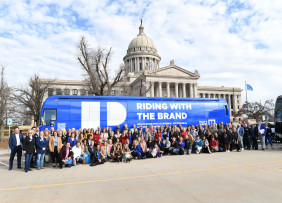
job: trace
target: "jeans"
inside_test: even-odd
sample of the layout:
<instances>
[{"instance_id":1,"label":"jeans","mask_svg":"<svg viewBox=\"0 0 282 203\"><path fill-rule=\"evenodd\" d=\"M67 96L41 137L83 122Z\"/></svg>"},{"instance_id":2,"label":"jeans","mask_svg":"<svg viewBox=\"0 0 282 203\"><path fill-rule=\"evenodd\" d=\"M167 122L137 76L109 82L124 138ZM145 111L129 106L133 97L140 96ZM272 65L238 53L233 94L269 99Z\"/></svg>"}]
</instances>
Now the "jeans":
<instances>
[{"instance_id":1,"label":"jeans","mask_svg":"<svg viewBox=\"0 0 282 203\"><path fill-rule=\"evenodd\" d=\"M177 147L175 150L174 148L172 152L175 154L178 154L179 153L179 149Z\"/></svg>"},{"instance_id":2,"label":"jeans","mask_svg":"<svg viewBox=\"0 0 282 203\"><path fill-rule=\"evenodd\" d=\"M79 156L79 161L82 162L85 158L86 155L84 153L82 154L81 154L80 158Z\"/></svg>"},{"instance_id":3,"label":"jeans","mask_svg":"<svg viewBox=\"0 0 282 203\"><path fill-rule=\"evenodd\" d=\"M263 148L264 150L265 146L265 136L261 136L261 148Z\"/></svg>"},{"instance_id":4,"label":"jeans","mask_svg":"<svg viewBox=\"0 0 282 203\"><path fill-rule=\"evenodd\" d=\"M28 171L30 168L30 163L33 156L33 153L26 153L25 156L25 171Z\"/></svg>"},{"instance_id":5,"label":"jeans","mask_svg":"<svg viewBox=\"0 0 282 203\"><path fill-rule=\"evenodd\" d=\"M18 146L13 149L11 149L11 152L9 162L9 168L12 169L13 167L13 163L15 155L17 154L17 167L20 168L21 166L22 149L22 147L21 146Z\"/></svg>"},{"instance_id":6,"label":"jeans","mask_svg":"<svg viewBox=\"0 0 282 203\"><path fill-rule=\"evenodd\" d=\"M265 144L267 147L268 143L269 142L271 146L273 146L272 139L271 141L271 136L266 136L265 139ZM267 141L268 141L268 142L267 143Z\"/></svg>"},{"instance_id":7,"label":"jeans","mask_svg":"<svg viewBox=\"0 0 282 203\"><path fill-rule=\"evenodd\" d=\"M44 161L45 153L40 154L42 153L38 153L37 156L37 167L38 169L43 168Z\"/></svg>"},{"instance_id":8,"label":"jeans","mask_svg":"<svg viewBox=\"0 0 282 203\"><path fill-rule=\"evenodd\" d=\"M245 137L241 136L241 148L244 148L244 143L243 142L244 138ZM240 135L239 134L239 136L240 136Z\"/></svg>"}]
</instances>

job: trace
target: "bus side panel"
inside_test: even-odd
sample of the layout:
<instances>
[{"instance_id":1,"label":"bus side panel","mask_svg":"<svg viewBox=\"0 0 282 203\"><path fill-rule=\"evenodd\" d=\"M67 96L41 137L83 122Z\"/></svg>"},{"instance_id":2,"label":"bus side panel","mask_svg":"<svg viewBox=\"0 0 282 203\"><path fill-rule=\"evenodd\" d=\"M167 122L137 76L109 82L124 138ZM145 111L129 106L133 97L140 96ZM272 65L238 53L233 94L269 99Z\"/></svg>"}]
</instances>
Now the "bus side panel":
<instances>
[{"instance_id":1,"label":"bus side panel","mask_svg":"<svg viewBox=\"0 0 282 203\"><path fill-rule=\"evenodd\" d=\"M189 111L188 109L187 114L188 114L187 123L190 125L199 125L200 120L201 121L205 121L205 117L204 104L202 103L195 102L191 102L192 106L192 109Z\"/></svg>"},{"instance_id":2,"label":"bus side panel","mask_svg":"<svg viewBox=\"0 0 282 203\"><path fill-rule=\"evenodd\" d=\"M81 101L70 101L70 105L69 108L70 114L69 118L70 122L69 123L69 127L67 128L71 128L80 129L81 127Z\"/></svg>"},{"instance_id":3,"label":"bus side panel","mask_svg":"<svg viewBox=\"0 0 282 203\"><path fill-rule=\"evenodd\" d=\"M68 129L70 126L70 119L69 121L70 113L70 100L60 100L58 101L57 114L57 124L55 128L57 130Z\"/></svg>"}]
</instances>

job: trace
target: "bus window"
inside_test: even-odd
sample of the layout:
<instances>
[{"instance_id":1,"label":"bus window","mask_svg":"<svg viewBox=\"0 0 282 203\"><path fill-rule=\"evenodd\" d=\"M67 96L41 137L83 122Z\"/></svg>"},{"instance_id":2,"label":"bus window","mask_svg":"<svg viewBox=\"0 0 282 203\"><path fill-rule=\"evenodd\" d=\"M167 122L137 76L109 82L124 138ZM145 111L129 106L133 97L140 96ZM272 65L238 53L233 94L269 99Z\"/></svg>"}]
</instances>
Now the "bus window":
<instances>
[{"instance_id":1,"label":"bus window","mask_svg":"<svg viewBox=\"0 0 282 203\"><path fill-rule=\"evenodd\" d=\"M56 120L57 112L55 109L45 109L43 114L42 123L42 124L46 126L47 125L48 125L51 120Z\"/></svg>"},{"instance_id":2,"label":"bus window","mask_svg":"<svg viewBox=\"0 0 282 203\"><path fill-rule=\"evenodd\" d=\"M225 105L226 115L227 117L228 115L228 109L227 105Z\"/></svg>"}]
</instances>

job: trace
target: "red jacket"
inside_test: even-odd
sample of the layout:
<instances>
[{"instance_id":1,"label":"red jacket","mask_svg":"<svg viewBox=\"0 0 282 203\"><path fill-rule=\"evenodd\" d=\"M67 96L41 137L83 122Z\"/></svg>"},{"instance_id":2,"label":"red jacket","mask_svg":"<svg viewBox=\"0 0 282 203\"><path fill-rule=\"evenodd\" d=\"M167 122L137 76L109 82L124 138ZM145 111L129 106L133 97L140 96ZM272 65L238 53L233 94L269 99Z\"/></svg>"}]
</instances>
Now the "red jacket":
<instances>
[{"instance_id":1,"label":"red jacket","mask_svg":"<svg viewBox=\"0 0 282 203\"><path fill-rule=\"evenodd\" d=\"M122 137L124 136L120 136L120 140L123 146L125 144L127 139L128 139L128 138L127 134L126 136Z\"/></svg>"},{"instance_id":2,"label":"red jacket","mask_svg":"<svg viewBox=\"0 0 282 203\"><path fill-rule=\"evenodd\" d=\"M211 140L210 142L210 146L213 147L214 147L218 146L218 144L217 140Z\"/></svg>"},{"instance_id":3,"label":"red jacket","mask_svg":"<svg viewBox=\"0 0 282 203\"><path fill-rule=\"evenodd\" d=\"M155 141L158 141L158 138L161 137L162 139L162 133L156 133L155 136Z\"/></svg>"},{"instance_id":4,"label":"red jacket","mask_svg":"<svg viewBox=\"0 0 282 203\"><path fill-rule=\"evenodd\" d=\"M97 144L100 138L100 134L94 134L93 137L94 143Z\"/></svg>"},{"instance_id":5,"label":"red jacket","mask_svg":"<svg viewBox=\"0 0 282 203\"><path fill-rule=\"evenodd\" d=\"M184 140L185 138L185 137L187 134L187 132L181 132L181 136Z\"/></svg>"}]
</instances>

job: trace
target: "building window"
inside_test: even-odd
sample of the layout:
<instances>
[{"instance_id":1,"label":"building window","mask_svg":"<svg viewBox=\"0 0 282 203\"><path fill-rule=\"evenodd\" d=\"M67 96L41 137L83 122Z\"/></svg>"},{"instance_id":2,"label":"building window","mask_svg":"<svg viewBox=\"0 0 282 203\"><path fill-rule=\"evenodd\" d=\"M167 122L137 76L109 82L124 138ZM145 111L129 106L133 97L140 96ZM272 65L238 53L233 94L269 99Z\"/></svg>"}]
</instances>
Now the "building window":
<instances>
[{"instance_id":1,"label":"building window","mask_svg":"<svg viewBox=\"0 0 282 203\"><path fill-rule=\"evenodd\" d=\"M123 91L119 92L121 93L122 96L124 92Z\"/></svg>"},{"instance_id":2,"label":"building window","mask_svg":"<svg viewBox=\"0 0 282 203\"><path fill-rule=\"evenodd\" d=\"M116 95L115 94L115 90L112 90L111 93L112 96Z\"/></svg>"},{"instance_id":3,"label":"building window","mask_svg":"<svg viewBox=\"0 0 282 203\"><path fill-rule=\"evenodd\" d=\"M140 46L140 50L141 52L141 48Z\"/></svg>"},{"instance_id":4,"label":"building window","mask_svg":"<svg viewBox=\"0 0 282 203\"><path fill-rule=\"evenodd\" d=\"M78 95L78 90L77 89L73 89L72 91L72 95Z\"/></svg>"},{"instance_id":5,"label":"building window","mask_svg":"<svg viewBox=\"0 0 282 203\"><path fill-rule=\"evenodd\" d=\"M140 70L141 72L143 68L142 67L142 62L140 62Z\"/></svg>"},{"instance_id":6,"label":"building window","mask_svg":"<svg viewBox=\"0 0 282 203\"><path fill-rule=\"evenodd\" d=\"M205 94L205 98L208 98L208 94Z\"/></svg>"},{"instance_id":7,"label":"building window","mask_svg":"<svg viewBox=\"0 0 282 203\"><path fill-rule=\"evenodd\" d=\"M80 91L80 95L86 95L86 90L82 89Z\"/></svg>"},{"instance_id":8,"label":"building window","mask_svg":"<svg viewBox=\"0 0 282 203\"><path fill-rule=\"evenodd\" d=\"M62 95L62 91L59 87L57 90L56 88L56 95Z\"/></svg>"},{"instance_id":9,"label":"building window","mask_svg":"<svg viewBox=\"0 0 282 203\"><path fill-rule=\"evenodd\" d=\"M48 90L48 97L52 96L54 92L54 89L50 88Z\"/></svg>"},{"instance_id":10,"label":"building window","mask_svg":"<svg viewBox=\"0 0 282 203\"><path fill-rule=\"evenodd\" d=\"M64 91L64 95L70 95L70 90L69 89L65 89Z\"/></svg>"}]
</instances>

